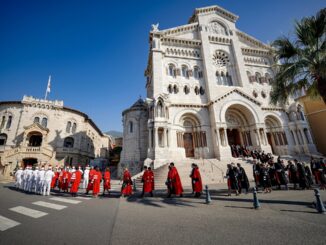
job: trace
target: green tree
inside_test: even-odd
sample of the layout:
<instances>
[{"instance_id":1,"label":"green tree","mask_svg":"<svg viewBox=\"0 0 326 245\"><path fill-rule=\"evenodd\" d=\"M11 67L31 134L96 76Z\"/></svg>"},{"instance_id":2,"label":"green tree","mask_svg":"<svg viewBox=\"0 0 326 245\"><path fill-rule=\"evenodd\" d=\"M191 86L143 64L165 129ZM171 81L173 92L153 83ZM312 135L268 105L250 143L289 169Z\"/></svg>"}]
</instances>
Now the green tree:
<instances>
[{"instance_id":1,"label":"green tree","mask_svg":"<svg viewBox=\"0 0 326 245\"><path fill-rule=\"evenodd\" d=\"M319 11L315 16L307 17L295 22L295 35L293 39L283 36L274 41L272 44L275 54L275 60L279 61L276 67L276 74L272 85L271 100L272 104L277 104L277 102L284 104L293 93L302 89L305 89L308 96L312 97L321 96L325 104L326 102L326 8Z\"/></svg>"}]
</instances>

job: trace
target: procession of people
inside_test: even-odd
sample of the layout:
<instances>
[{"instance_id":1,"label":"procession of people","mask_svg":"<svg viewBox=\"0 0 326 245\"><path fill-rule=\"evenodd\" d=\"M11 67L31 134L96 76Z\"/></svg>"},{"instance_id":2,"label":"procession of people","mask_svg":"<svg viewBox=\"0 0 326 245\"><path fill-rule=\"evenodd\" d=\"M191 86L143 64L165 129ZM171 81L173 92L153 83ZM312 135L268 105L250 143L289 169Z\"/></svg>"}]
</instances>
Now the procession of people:
<instances>
[{"instance_id":1,"label":"procession of people","mask_svg":"<svg viewBox=\"0 0 326 245\"><path fill-rule=\"evenodd\" d=\"M91 166L87 165L84 170L80 166L76 167L57 167L53 168L50 164L46 169L44 166L32 168L32 166L27 166L24 170L21 166L15 173L16 184L16 188L29 193L33 193L43 195L50 195L52 189L59 192L70 193L72 197L76 197L81 184L87 195L91 191L93 197L98 197L100 190L101 183L103 180L103 197L107 192L110 197L111 183L111 174L109 166L102 172L98 166ZM326 189L326 165L323 159L315 159L312 157L309 165L296 159L292 160L288 160L286 166L280 155L275 162L274 157L269 153L265 153L262 151L249 151L244 147L237 148L233 147L233 152L236 156L244 154L253 158L252 163L254 186L257 190L261 190L265 193L271 193L273 189L283 189L288 190L290 182L293 186L293 189L311 189L314 184L321 189ZM227 165L226 177L227 187L229 196L233 193L238 196L243 193L247 194L250 189L250 184L249 179L245 170L240 163L236 164L232 162ZM167 197L183 197L184 190L182 182L175 164L172 161L168 166L167 178L165 183L167 191ZM155 179L154 172L151 167L144 166L141 178L141 182L143 186L140 197L147 195L153 198L155 187ZM193 195L196 199L201 196L203 189L203 185L200 170L197 164L193 163L191 166L190 181ZM133 189L134 181L128 168L124 168L121 178L121 196L126 197L133 195Z\"/></svg>"}]
</instances>

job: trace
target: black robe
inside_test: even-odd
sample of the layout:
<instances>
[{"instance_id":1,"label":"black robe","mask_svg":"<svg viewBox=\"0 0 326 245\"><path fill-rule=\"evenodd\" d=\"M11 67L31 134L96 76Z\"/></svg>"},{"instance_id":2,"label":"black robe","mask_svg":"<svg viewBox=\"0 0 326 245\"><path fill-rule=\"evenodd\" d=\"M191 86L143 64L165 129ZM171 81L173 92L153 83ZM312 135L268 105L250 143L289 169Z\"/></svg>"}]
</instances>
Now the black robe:
<instances>
[{"instance_id":1,"label":"black robe","mask_svg":"<svg viewBox=\"0 0 326 245\"><path fill-rule=\"evenodd\" d=\"M250 188L250 184L247 176L245 171L243 167L240 167L238 173L238 178L240 186L240 189L243 188L247 190Z\"/></svg>"},{"instance_id":2,"label":"black robe","mask_svg":"<svg viewBox=\"0 0 326 245\"><path fill-rule=\"evenodd\" d=\"M303 189L307 188L309 185L308 181L307 181L305 169L302 163L298 163L297 166L298 172L298 176L299 186Z\"/></svg>"}]
</instances>

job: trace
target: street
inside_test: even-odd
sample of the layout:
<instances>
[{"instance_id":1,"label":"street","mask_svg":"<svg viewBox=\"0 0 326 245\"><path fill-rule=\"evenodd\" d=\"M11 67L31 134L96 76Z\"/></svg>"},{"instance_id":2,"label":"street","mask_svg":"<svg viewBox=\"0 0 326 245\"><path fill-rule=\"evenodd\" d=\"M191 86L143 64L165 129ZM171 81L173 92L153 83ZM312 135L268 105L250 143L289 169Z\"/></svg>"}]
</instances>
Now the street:
<instances>
[{"instance_id":1,"label":"street","mask_svg":"<svg viewBox=\"0 0 326 245\"><path fill-rule=\"evenodd\" d=\"M228 197L224 191L225 185L218 185L211 188L212 204L205 204L205 194L199 199L192 198L188 191L183 198L165 198L163 192L157 194L154 198L146 197L142 199L138 197L140 193L128 198L118 198L118 192L110 197L99 198L95 199L88 196L73 198L67 194L63 195L55 193L49 197L23 193L14 189L11 184L0 184L0 229L11 225L12 227L0 232L0 244L136 244L278 244L325 244L324 232L326 227L326 215L319 214L311 204L315 199L313 190L299 191L274 191L270 194L258 193L261 209L253 210L252 193ZM326 191L321 191L322 200L326 200ZM5 222L1 217L8 218L11 222Z\"/></svg>"}]
</instances>

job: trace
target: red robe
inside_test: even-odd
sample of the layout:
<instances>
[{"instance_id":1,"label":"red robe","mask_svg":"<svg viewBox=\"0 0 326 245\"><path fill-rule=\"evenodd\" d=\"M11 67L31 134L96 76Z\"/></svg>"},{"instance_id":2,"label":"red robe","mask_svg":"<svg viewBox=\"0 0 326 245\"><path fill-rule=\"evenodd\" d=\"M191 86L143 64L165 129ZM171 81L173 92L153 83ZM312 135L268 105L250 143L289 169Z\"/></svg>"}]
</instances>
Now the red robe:
<instances>
[{"instance_id":1,"label":"red robe","mask_svg":"<svg viewBox=\"0 0 326 245\"><path fill-rule=\"evenodd\" d=\"M62 169L61 172L59 174L59 184L58 185L59 189L62 189L63 187L63 177L65 173L64 169L63 171Z\"/></svg>"},{"instance_id":2,"label":"red robe","mask_svg":"<svg viewBox=\"0 0 326 245\"><path fill-rule=\"evenodd\" d=\"M77 170L78 171L73 172L71 175L71 180L70 178L71 185L70 192L72 193L76 193L78 192L79 184L80 186L81 176L81 172Z\"/></svg>"},{"instance_id":3,"label":"red robe","mask_svg":"<svg viewBox=\"0 0 326 245\"><path fill-rule=\"evenodd\" d=\"M132 182L130 173L127 169L125 172L124 170L123 179L123 183L122 187L121 192L123 195L131 195L132 193Z\"/></svg>"},{"instance_id":4,"label":"red robe","mask_svg":"<svg viewBox=\"0 0 326 245\"><path fill-rule=\"evenodd\" d=\"M69 184L70 180L70 173L66 171L64 171L63 177L62 190L66 190L68 191Z\"/></svg>"},{"instance_id":5,"label":"red robe","mask_svg":"<svg viewBox=\"0 0 326 245\"><path fill-rule=\"evenodd\" d=\"M202 192L202 182L200 173L198 168L194 168L190 177L191 177L192 181L193 190L195 193L199 193Z\"/></svg>"},{"instance_id":6,"label":"red robe","mask_svg":"<svg viewBox=\"0 0 326 245\"><path fill-rule=\"evenodd\" d=\"M93 187L93 195L97 195L99 193L100 189L100 184L102 177L102 173L100 171L96 171L96 169L92 177Z\"/></svg>"},{"instance_id":7,"label":"red robe","mask_svg":"<svg viewBox=\"0 0 326 245\"><path fill-rule=\"evenodd\" d=\"M150 179L152 187L152 190L156 189L155 188L154 176L154 172L151 170L147 171L149 172Z\"/></svg>"},{"instance_id":8,"label":"red robe","mask_svg":"<svg viewBox=\"0 0 326 245\"><path fill-rule=\"evenodd\" d=\"M144 193L148 193L153 191L153 185L152 181L154 181L154 176L152 172L152 171L145 170L143 176L142 175L143 187L143 191Z\"/></svg>"},{"instance_id":9,"label":"red robe","mask_svg":"<svg viewBox=\"0 0 326 245\"><path fill-rule=\"evenodd\" d=\"M93 178L94 174L96 171L95 169L91 169L89 173L89 180L87 188L87 191L93 190Z\"/></svg>"},{"instance_id":10,"label":"red robe","mask_svg":"<svg viewBox=\"0 0 326 245\"><path fill-rule=\"evenodd\" d=\"M55 188L57 180L58 180L59 176L59 172L55 172L51 182L51 189Z\"/></svg>"},{"instance_id":11,"label":"red robe","mask_svg":"<svg viewBox=\"0 0 326 245\"><path fill-rule=\"evenodd\" d=\"M173 167L169 170L168 175L168 179L171 190L172 188L172 192L171 194L179 195L182 194L183 190L182 184L177 170L175 167Z\"/></svg>"},{"instance_id":12,"label":"red robe","mask_svg":"<svg viewBox=\"0 0 326 245\"><path fill-rule=\"evenodd\" d=\"M109 190L110 188L110 171L105 171L104 175L103 188L105 190Z\"/></svg>"}]
</instances>

